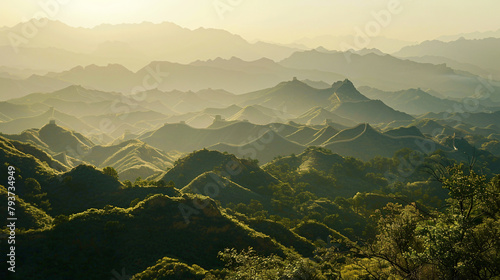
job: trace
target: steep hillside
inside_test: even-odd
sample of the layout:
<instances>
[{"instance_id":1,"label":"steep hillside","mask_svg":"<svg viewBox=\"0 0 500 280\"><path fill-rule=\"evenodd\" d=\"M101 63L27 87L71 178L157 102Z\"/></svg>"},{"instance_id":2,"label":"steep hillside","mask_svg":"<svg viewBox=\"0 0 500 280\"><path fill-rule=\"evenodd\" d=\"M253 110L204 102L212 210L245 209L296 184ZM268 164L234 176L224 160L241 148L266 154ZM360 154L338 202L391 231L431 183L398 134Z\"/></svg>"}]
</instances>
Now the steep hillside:
<instances>
[{"instance_id":1,"label":"steep hillside","mask_svg":"<svg viewBox=\"0 0 500 280\"><path fill-rule=\"evenodd\" d=\"M126 272L132 275L145 270L167 255L181 259L188 264L196 264L207 269L221 268L223 265L216 255L228 247L240 250L251 246L265 255L276 254L284 257L286 248L274 241L268 236L258 232L238 222L218 207L214 201L206 197L187 195L177 198L161 195L155 195L139 203L135 207L126 209L109 207L105 209L91 209L59 221L53 229L34 233L19 234L18 240L27 246L19 246L19 254L27 258L16 267L21 275L27 278L35 271L39 271L37 278L44 279L89 279L87 275L82 275L81 271L93 266L92 279L103 279L110 276L117 267L126 267ZM53 249L42 255L30 253L35 248L43 248L51 244ZM148 238L136 238L144 234L146 228ZM73 238L63 238L69 235ZM195 208L197 204L203 206ZM90 260L87 256L93 256Z\"/></svg>"},{"instance_id":2,"label":"steep hillside","mask_svg":"<svg viewBox=\"0 0 500 280\"><path fill-rule=\"evenodd\" d=\"M30 129L26 130L19 134L6 134L0 133L5 138L31 144L45 151L49 151L49 149L48 145L41 140L38 133L39 129L38 129L32 128L34 129Z\"/></svg>"},{"instance_id":3,"label":"steep hillside","mask_svg":"<svg viewBox=\"0 0 500 280\"><path fill-rule=\"evenodd\" d=\"M358 123L368 122L372 124L383 123L387 123L396 120L411 120L414 118L409 115L403 112L397 111L386 105L382 101L378 100L368 100L370 101L348 102L344 102L334 107L333 112L334 113L339 115L350 119Z\"/></svg>"},{"instance_id":4,"label":"steep hillside","mask_svg":"<svg viewBox=\"0 0 500 280\"><path fill-rule=\"evenodd\" d=\"M222 143L210 146L210 149L231 153L243 158L257 159L261 164L266 163L278 156L284 156L302 152L306 147L288 140L282 137L278 134L272 131L268 131L260 137L248 143L240 145L235 145Z\"/></svg>"},{"instance_id":5,"label":"steep hillside","mask_svg":"<svg viewBox=\"0 0 500 280\"><path fill-rule=\"evenodd\" d=\"M345 156L352 156L364 160L368 160L377 156L388 157L392 157L396 151L404 148L408 148L419 151L426 153L429 145L433 147L433 151L440 148L445 150L447 149L430 140L421 137L409 136L395 137L384 135L375 130L369 125L365 123L364 129L360 134L351 139L339 140L335 136L329 140L330 141L323 146L335 153Z\"/></svg>"},{"instance_id":6,"label":"steep hillside","mask_svg":"<svg viewBox=\"0 0 500 280\"><path fill-rule=\"evenodd\" d=\"M339 116L321 107L314 107L305 112L298 117L292 120L292 121L303 124L312 125L318 125L325 124L325 122L331 122L340 124L344 126L353 126L357 124L353 121Z\"/></svg>"},{"instance_id":7,"label":"steep hillside","mask_svg":"<svg viewBox=\"0 0 500 280\"><path fill-rule=\"evenodd\" d=\"M288 113L297 115L313 107L324 105L327 101L331 94L326 90L321 90L313 88L295 78L291 81L282 82L274 87L242 95L242 97L245 101L240 104L244 106L258 104L270 108L282 109L286 108Z\"/></svg>"},{"instance_id":8,"label":"steep hillside","mask_svg":"<svg viewBox=\"0 0 500 280\"><path fill-rule=\"evenodd\" d=\"M333 106L338 103L344 102L369 100L357 91L351 81L347 80L335 82L331 87L324 89L320 89L314 88L294 77L292 81L282 82L274 87L241 95L242 102L240 104L245 106L258 104L266 107L278 109L290 114L298 115L303 113L314 107L324 107Z\"/></svg>"},{"instance_id":9,"label":"steep hillside","mask_svg":"<svg viewBox=\"0 0 500 280\"><path fill-rule=\"evenodd\" d=\"M28 230L29 229L40 229L47 228L51 227L53 222L53 218L44 211L26 202L18 196L16 196L16 211L15 213L18 220L16 223L16 229ZM8 194L7 188L1 185L0 186L0 198L4 201L8 201L8 197L10 197ZM8 204L0 205L0 210L4 213L8 213Z\"/></svg>"},{"instance_id":10,"label":"steep hillside","mask_svg":"<svg viewBox=\"0 0 500 280\"><path fill-rule=\"evenodd\" d=\"M358 124L360 125L342 130L329 139L328 140L325 144L336 141L349 140L354 138L361 134L365 130L366 126L366 124Z\"/></svg>"},{"instance_id":11,"label":"steep hillside","mask_svg":"<svg viewBox=\"0 0 500 280\"><path fill-rule=\"evenodd\" d=\"M278 183L277 179L265 172L255 163L248 160L238 158L230 154L224 154L218 151L212 151L204 149L192 153L185 157L180 159L175 163L174 167L158 178L166 182L173 181L176 187L181 188L186 186L197 177L206 172L213 171L218 175L223 176L236 183L255 192L259 192L261 187L266 187L272 183Z\"/></svg>"},{"instance_id":12,"label":"steep hillside","mask_svg":"<svg viewBox=\"0 0 500 280\"><path fill-rule=\"evenodd\" d=\"M424 136L418 128L414 126L411 126L407 127L402 127L389 130L383 133L386 135L394 137L410 136L423 137L425 137Z\"/></svg>"},{"instance_id":13,"label":"steep hillside","mask_svg":"<svg viewBox=\"0 0 500 280\"><path fill-rule=\"evenodd\" d=\"M354 86L352 82L347 79L343 81L337 81L332 85L331 90L335 93L329 99L334 103L350 102L361 101L365 101L370 100L358 91Z\"/></svg>"},{"instance_id":14,"label":"steep hillside","mask_svg":"<svg viewBox=\"0 0 500 280\"><path fill-rule=\"evenodd\" d=\"M54 168L63 169L64 165L54 159L49 155L34 146L10 140L0 136L0 162L15 167L19 172L15 175L19 175L23 178L33 178L42 183L50 182L59 172ZM6 171L2 174L0 174L0 178L5 179L4 182L7 181Z\"/></svg>"},{"instance_id":15,"label":"steep hillside","mask_svg":"<svg viewBox=\"0 0 500 280\"><path fill-rule=\"evenodd\" d=\"M129 140L117 145L105 146L95 146L87 152L82 159L101 168L112 166L117 170L120 180L129 180L134 181L137 177L146 178L154 174L163 172L172 165L173 160L163 152L148 145L138 140Z\"/></svg>"},{"instance_id":16,"label":"steep hillside","mask_svg":"<svg viewBox=\"0 0 500 280\"><path fill-rule=\"evenodd\" d=\"M42 141L48 145L49 149L56 153L63 152L67 152L69 155L79 157L83 154L87 152L94 144L93 142L81 134L64 128L54 123L49 123L42 127L38 132L39 137Z\"/></svg>"},{"instance_id":17,"label":"steep hillside","mask_svg":"<svg viewBox=\"0 0 500 280\"><path fill-rule=\"evenodd\" d=\"M467 132L463 130L452 127L446 123L442 124L435 119L431 119L423 118L415 121L410 124L416 127L423 133L433 137L442 137L448 135L452 135L456 134L460 136L464 136Z\"/></svg>"},{"instance_id":18,"label":"steep hillside","mask_svg":"<svg viewBox=\"0 0 500 280\"><path fill-rule=\"evenodd\" d=\"M306 190L320 197L329 197L333 199L338 196L349 197L354 195L360 191L371 191L387 184L384 180L374 180L373 176L369 174L371 171L364 168L364 163L357 159L342 156L324 148L318 147L309 147L302 154L294 155L278 158L263 166L263 169L285 181L292 179L295 184L301 183L305 185ZM321 212L328 208L335 206L326 201L320 202L321 199L316 201L310 201L310 205L305 207L318 208L317 210Z\"/></svg>"},{"instance_id":19,"label":"steep hillside","mask_svg":"<svg viewBox=\"0 0 500 280\"><path fill-rule=\"evenodd\" d=\"M7 121L19 118L29 117L37 115L41 113L42 113L39 109L34 106L30 105L20 104L15 104L8 102L0 102L0 120L3 121Z\"/></svg>"},{"instance_id":20,"label":"steep hillside","mask_svg":"<svg viewBox=\"0 0 500 280\"><path fill-rule=\"evenodd\" d=\"M233 115L226 120L231 121L237 121L235 120L244 121L248 121L255 124L259 124L263 125L268 124L274 122L283 122L284 120L279 118L276 114L272 114L272 112L267 112L271 114L269 115L267 114L260 109L256 106L247 106L243 108L238 112Z\"/></svg>"},{"instance_id":21,"label":"steep hillside","mask_svg":"<svg viewBox=\"0 0 500 280\"><path fill-rule=\"evenodd\" d=\"M337 134L339 131L329 125L327 125L313 135L314 140L313 140L306 145L310 146L318 146L324 143Z\"/></svg>"},{"instance_id":22,"label":"steep hillside","mask_svg":"<svg viewBox=\"0 0 500 280\"><path fill-rule=\"evenodd\" d=\"M219 175L212 171L206 172L193 179L188 185L181 189L181 193L204 194L215 200L221 201L223 207L229 203L235 203L233 204L243 203L248 204L252 200L262 201L262 197L254 192L240 185L235 183L228 179Z\"/></svg>"},{"instance_id":23,"label":"steep hillside","mask_svg":"<svg viewBox=\"0 0 500 280\"><path fill-rule=\"evenodd\" d=\"M327 172L331 169L333 165L337 164L341 164L345 161L340 155L331 153L332 152L321 148L314 147L310 147L301 153L294 156L290 156L284 157L274 160L263 167L265 170L268 166L275 165L288 165L290 169L298 171L306 171L314 169L315 170Z\"/></svg>"},{"instance_id":24,"label":"steep hillside","mask_svg":"<svg viewBox=\"0 0 500 280\"><path fill-rule=\"evenodd\" d=\"M250 142L269 131L275 131L279 134L294 128L293 126L282 124L257 125L249 122L223 122L222 125L219 125L214 128L210 127L205 129L200 129L194 128L182 123L174 124L166 124L158 129L142 135L139 139L152 146L167 151L175 150L183 152L191 152L194 150L201 149L219 143L224 143L238 145ZM179 139L189 139L189 141L179 141Z\"/></svg>"},{"instance_id":25,"label":"steep hillside","mask_svg":"<svg viewBox=\"0 0 500 280\"><path fill-rule=\"evenodd\" d=\"M286 136L286 139L293 141L300 144L305 145L310 142L314 140L314 135L320 130L307 126L302 126L296 131Z\"/></svg>"}]
</instances>

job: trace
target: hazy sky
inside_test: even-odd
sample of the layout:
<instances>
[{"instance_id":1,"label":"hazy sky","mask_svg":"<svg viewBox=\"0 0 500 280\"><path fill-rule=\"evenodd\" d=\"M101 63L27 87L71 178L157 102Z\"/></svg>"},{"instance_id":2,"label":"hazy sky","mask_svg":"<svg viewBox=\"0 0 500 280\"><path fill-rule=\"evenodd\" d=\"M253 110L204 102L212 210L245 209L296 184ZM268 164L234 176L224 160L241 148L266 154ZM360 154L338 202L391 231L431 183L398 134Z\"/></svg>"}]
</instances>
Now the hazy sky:
<instances>
[{"instance_id":1,"label":"hazy sky","mask_svg":"<svg viewBox=\"0 0 500 280\"><path fill-rule=\"evenodd\" d=\"M496 0L312 0L38 0L1 0L0 5L0 26L11 26L31 18L46 14L49 18L58 20L73 26L90 27L104 23L135 23L145 21L157 22L170 21L187 28L209 27L225 29L251 40L259 39L270 41L287 43L303 37L312 37L320 35L354 35L356 28L365 29L374 19L373 14L386 9L391 2L401 5L397 12L391 14L391 21L376 34L383 36L410 41L420 41L440 36L467 32L496 30L500 28L498 13L500 9L500 1ZM43 8L40 3L47 3L49 8Z\"/></svg>"}]
</instances>

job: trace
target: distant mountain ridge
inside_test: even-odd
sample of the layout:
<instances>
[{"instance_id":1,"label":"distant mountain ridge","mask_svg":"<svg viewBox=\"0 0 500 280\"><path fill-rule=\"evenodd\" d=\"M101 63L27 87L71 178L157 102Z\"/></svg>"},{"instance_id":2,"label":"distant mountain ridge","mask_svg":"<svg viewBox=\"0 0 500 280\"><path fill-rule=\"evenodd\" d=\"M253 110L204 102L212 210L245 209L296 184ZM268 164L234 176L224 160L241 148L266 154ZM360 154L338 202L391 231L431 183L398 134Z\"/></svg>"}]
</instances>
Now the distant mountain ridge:
<instances>
[{"instance_id":1,"label":"distant mountain ridge","mask_svg":"<svg viewBox=\"0 0 500 280\"><path fill-rule=\"evenodd\" d=\"M407 148L425 153L424 145L432 145L435 149L450 150L429 139L417 136L399 136L395 137L382 134L374 129L368 124L362 124L357 127L342 131L328 140L329 141L322 146L336 153L345 156L352 156L364 160L369 160L377 156L384 157L392 157L396 151ZM353 133L347 137L342 136L352 131Z\"/></svg>"},{"instance_id":2,"label":"distant mountain ridge","mask_svg":"<svg viewBox=\"0 0 500 280\"><path fill-rule=\"evenodd\" d=\"M437 113L444 112L448 110L452 110L457 106L461 106L461 102L453 100L439 98L428 93L420 89L410 89L401 91L393 92L382 91L374 88L366 87L361 87L360 90L367 96L373 99L379 99L393 108L410 114L418 115L433 112Z\"/></svg>"},{"instance_id":3,"label":"distant mountain ridge","mask_svg":"<svg viewBox=\"0 0 500 280\"><path fill-rule=\"evenodd\" d=\"M19 51L24 53L26 49L34 50L39 53L34 58L42 56L50 48L56 48L73 53L60 58L54 57L53 65L64 64L72 66L82 64L79 60L81 56L90 63L99 64L118 63L136 69L152 61L163 60L186 63L201 59L213 59L217 57L229 58L233 56L251 60L267 57L275 59L281 59L292 53L296 49L287 47L260 42L250 43L239 36L220 29L210 29L200 28L193 30L181 27L173 23L165 22L156 24L148 22L134 24L102 25L91 28L77 28L69 26L61 22L48 19L48 23L37 34L36 38L23 45ZM0 45L9 46L4 53L6 57L11 56L18 66L27 68L26 62L19 59L11 48L8 33L22 34L23 23L0 30ZM50 70L43 63L37 66ZM163 34L159 38L150 34ZM201 44L204 48L197 48Z\"/></svg>"},{"instance_id":4,"label":"distant mountain ridge","mask_svg":"<svg viewBox=\"0 0 500 280\"><path fill-rule=\"evenodd\" d=\"M464 63L472 64L480 67L488 71L493 75L494 79L500 79L500 68L496 62L500 60L500 55L498 51L500 47L500 38L498 38L466 39L462 37L454 41L444 42L436 40L423 42L417 45L405 47L393 54L400 57L408 57L437 56L452 59Z\"/></svg>"},{"instance_id":5,"label":"distant mountain ridge","mask_svg":"<svg viewBox=\"0 0 500 280\"><path fill-rule=\"evenodd\" d=\"M378 55L373 53L369 53L365 55L360 55L353 53L331 52L322 52L315 50L301 51L296 52L289 57L279 62L281 65L292 68L312 69L336 73L347 76L352 81L359 86L368 86L387 91L393 91L404 90L410 88L428 88L447 96L458 98L469 97L476 87L478 83L478 77L468 73L460 73L445 65L436 65L428 63L418 63L413 61L401 59L390 55ZM500 99L500 89L497 84L493 86L492 98Z\"/></svg>"}]
</instances>

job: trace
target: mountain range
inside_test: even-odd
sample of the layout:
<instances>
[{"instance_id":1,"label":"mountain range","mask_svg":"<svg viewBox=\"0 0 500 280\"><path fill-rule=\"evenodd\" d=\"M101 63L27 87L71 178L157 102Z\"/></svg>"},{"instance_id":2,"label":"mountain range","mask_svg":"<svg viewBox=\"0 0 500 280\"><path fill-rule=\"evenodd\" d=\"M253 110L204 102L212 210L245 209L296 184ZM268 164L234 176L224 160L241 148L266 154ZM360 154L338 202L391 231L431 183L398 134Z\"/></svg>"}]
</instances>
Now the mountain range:
<instances>
[{"instance_id":1,"label":"mountain range","mask_svg":"<svg viewBox=\"0 0 500 280\"><path fill-rule=\"evenodd\" d=\"M434 62L443 61L442 64L447 59L451 59L466 64L474 65L482 69L484 73L489 73L489 75L485 75L485 77L492 76L492 79L500 80L500 67L494 62L499 60L500 56L497 51L500 46L500 38L494 38L494 37L478 39L465 39L463 37L453 41L445 42L436 40L423 42L417 45L404 47L393 55L400 57L432 57ZM479 69L475 69L476 71L472 70L475 73ZM468 69L465 67L460 67L463 69Z\"/></svg>"},{"instance_id":2,"label":"mountain range","mask_svg":"<svg viewBox=\"0 0 500 280\"><path fill-rule=\"evenodd\" d=\"M360 55L353 53L331 52L327 52L315 50L296 52L289 57L281 61L280 64L292 68L313 69L330 72L338 73L346 76L355 83L361 86L367 85L373 87L383 90L392 91L404 90L410 88L416 88L431 89L445 96L451 96L457 98L470 97L478 84L478 77L471 74L458 72L451 68L443 64L437 65L426 63L418 63L413 61L400 59L390 55L379 55L372 53L364 55ZM492 84L491 95L491 99L498 100L498 85Z\"/></svg>"},{"instance_id":3,"label":"mountain range","mask_svg":"<svg viewBox=\"0 0 500 280\"><path fill-rule=\"evenodd\" d=\"M41 28L34 39L17 45L15 49L11 46L8 34L15 34L22 36L22 28L27 23L21 23L12 27L0 30L0 45L4 45L0 59L5 62L5 66L25 67L32 66L32 62L36 61L38 69L55 70L63 70L76 65L82 65L84 61L97 64L119 63L131 68L137 69L152 61L163 60L186 63L201 59L212 59L218 57L228 58L235 56L248 60L258 59L265 57L281 59L292 53L295 49L261 42L250 43L239 36L220 29L210 29L200 28L192 30L167 22L157 24L145 22L138 24L100 25L93 28L75 28L58 21L49 20L43 29ZM152 34L163 34L160 37ZM200 50L199 45L205 46ZM19 53L23 55L21 61Z\"/></svg>"}]
</instances>

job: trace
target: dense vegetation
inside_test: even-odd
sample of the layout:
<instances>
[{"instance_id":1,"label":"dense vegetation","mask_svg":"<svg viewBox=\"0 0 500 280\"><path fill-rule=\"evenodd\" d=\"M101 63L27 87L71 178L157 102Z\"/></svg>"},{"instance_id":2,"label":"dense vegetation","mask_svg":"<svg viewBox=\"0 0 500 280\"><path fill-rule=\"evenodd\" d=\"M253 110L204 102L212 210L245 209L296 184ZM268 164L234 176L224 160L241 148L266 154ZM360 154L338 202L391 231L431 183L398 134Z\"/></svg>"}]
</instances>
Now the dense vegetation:
<instances>
[{"instance_id":1,"label":"dense vegetation","mask_svg":"<svg viewBox=\"0 0 500 280\"><path fill-rule=\"evenodd\" d=\"M175 162L174 167L156 179L119 182L117 170L109 166L101 170L89 165L82 165L62 173L46 165L50 156L41 161L41 153L27 154L22 152L9 140L4 140L4 156L7 163L25 161L17 170L16 179L23 190L17 195L19 224L18 237L18 279L98 279L124 277L135 279L491 279L500 276L500 219L500 180L489 154L486 159L480 155L467 165L440 151L425 156L404 148L391 158L377 157L369 161L340 156L320 147L310 147L300 154L277 158L260 168L256 161L240 159L233 155L207 150L196 151ZM421 156L420 164L412 170L404 163ZM0 195L6 199L6 188L1 186Z\"/></svg>"}]
</instances>

